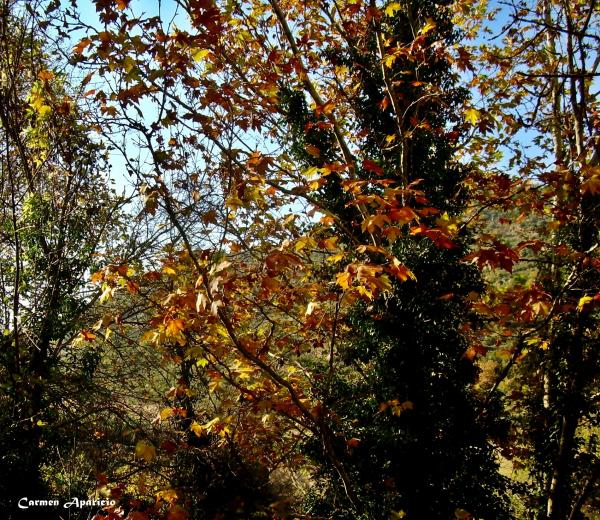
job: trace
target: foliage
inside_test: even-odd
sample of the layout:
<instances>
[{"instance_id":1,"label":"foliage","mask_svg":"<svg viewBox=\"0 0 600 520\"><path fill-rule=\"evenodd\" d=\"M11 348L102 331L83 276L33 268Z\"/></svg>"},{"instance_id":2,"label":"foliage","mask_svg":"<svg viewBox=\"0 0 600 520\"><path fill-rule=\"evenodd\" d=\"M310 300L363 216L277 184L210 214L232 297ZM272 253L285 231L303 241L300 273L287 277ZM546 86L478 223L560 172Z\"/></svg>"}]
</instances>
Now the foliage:
<instances>
[{"instance_id":1,"label":"foliage","mask_svg":"<svg viewBox=\"0 0 600 520\"><path fill-rule=\"evenodd\" d=\"M0 413L3 475L1 485L2 508L10 518L25 488L33 496L43 496L42 464L56 447L57 437L61 437L62 409L81 386L76 382L80 371L65 362L76 346L73 341L79 333L82 316L93 302L94 288L90 288L85 277L98 265L96 255L105 249L118 230L118 200L106 185L102 175L103 149L89 137L76 101L65 82L66 77L54 69L43 49L38 34L30 29L31 18L13 2L2 2L0 29L2 35L0 51L2 82L0 89L0 168L1 226L0 281L0 314L2 333L2 351L0 359L2 413Z\"/></svg>"},{"instance_id":2,"label":"foliage","mask_svg":"<svg viewBox=\"0 0 600 520\"><path fill-rule=\"evenodd\" d=\"M597 13L596 5L538 0L489 6L484 2L277 0L159 2L156 14L129 0L95 0L96 23L75 2L3 3L1 65L2 199L0 274L5 335L2 353L3 459L10 471L2 493L10 504L26 485L33 492L113 497L119 503L96 513L96 518L510 518L576 519L594 515L599 472L597 406L598 207ZM126 204L105 186L106 150L114 153L137 193ZM49 59L43 38L70 63ZM502 23L498 37L485 40Z\"/></svg>"}]
</instances>

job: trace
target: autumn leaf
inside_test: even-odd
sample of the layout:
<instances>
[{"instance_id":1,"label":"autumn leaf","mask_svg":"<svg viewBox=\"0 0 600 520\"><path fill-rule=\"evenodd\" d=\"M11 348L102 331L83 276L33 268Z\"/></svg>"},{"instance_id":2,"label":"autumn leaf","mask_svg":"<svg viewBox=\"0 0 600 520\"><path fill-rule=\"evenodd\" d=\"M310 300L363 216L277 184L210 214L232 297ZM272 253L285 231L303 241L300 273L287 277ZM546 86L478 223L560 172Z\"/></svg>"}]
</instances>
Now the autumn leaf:
<instances>
[{"instance_id":1,"label":"autumn leaf","mask_svg":"<svg viewBox=\"0 0 600 520\"><path fill-rule=\"evenodd\" d=\"M465 110L463 114L466 121L470 123L472 126L476 126L481 117L480 113L477 109L473 108L469 108Z\"/></svg>"},{"instance_id":2,"label":"autumn leaf","mask_svg":"<svg viewBox=\"0 0 600 520\"><path fill-rule=\"evenodd\" d=\"M305 312L305 316L309 316L313 314L313 312L319 308L320 306L318 302L309 302L309 303Z\"/></svg>"},{"instance_id":3,"label":"autumn leaf","mask_svg":"<svg viewBox=\"0 0 600 520\"><path fill-rule=\"evenodd\" d=\"M82 338L86 341L93 341L96 339L96 335L92 332L88 330L82 330L81 334Z\"/></svg>"},{"instance_id":4,"label":"autumn leaf","mask_svg":"<svg viewBox=\"0 0 600 520\"><path fill-rule=\"evenodd\" d=\"M600 175L594 175L581 184L581 188L580 189L582 194L587 194L596 195L600 194Z\"/></svg>"},{"instance_id":5,"label":"autumn leaf","mask_svg":"<svg viewBox=\"0 0 600 520\"><path fill-rule=\"evenodd\" d=\"M52 80L55 76L55 74L51 71L47 70L43 70L38 73L38 78L42 81L48 81Z\"/></svg>"},{"instance_id":6,"label":"autumn leaf","mask_svg":"<svg viewBox=\"0 0 600 520\"><path fill-rule=\"evenodd\" d=\"M146 462L150 462L156 455L156 450L154 446L146 441L140 440L136 445L135 454L136 452L136 457L144 459Z\"/></svg>"},{"instance_id":7,"label":"autumn leaf","mask_svg":"<svg viewBox=\"0 0 600 520\"><path fill-rule=\"evenodd\" d=\"M402 5L400 3L396 2L392 2L387 5L384 11L385 15L389 17L390 17L394 16L396 12L402 9Z\"/></svg>"},{"instance_id":8,"label":"autumn leaf","mask_svg":"<svg viewBox=\"0 0 600 520\"><path fill-rule=\"evenodd\" d=\"M206 49L200 49L193 51L192 57L195 62L200 62L210 54L210 50Z\"/></svg>"},{"instance_id":9,"label":"autumn leaf","mask_svg":"<svg viewBox=\"0 0 600 520\"><path fill-rule=\"evenodd\" d=\"M342 273L338 273L336 276L336 282L343 290L347 290L350 286L351 281L351 277L350 273L346 272Z\"/></svg>"},{"instance_id":10,"label":"autumn leaf","mask_svg":"<svg viewBox=\"0 0 600 520\"><path fill-rule=\"evenodd\" d=\"M177 319L172 319L167 322L166 330L167 336L174 337L178 337L185 328L185 324L184 320L180 318L175 318Z\"/></svg>"},{"instance_id":11,"label":"autumn leaf","mask_svg":"<svg viewBox=\"0 0 600 520\"><path fill-rule=\"evenodd\" d=\"M426 24L419 30L419 34L424 35L436 29L436 25L435 21L431 18L427 18L426 20Z\"/></svg>"},{"instance_id":12,"label":"autumn leaf","mask_svg":"<svg viewBox=\"0 0 600 520\"><path fill-rule=\"evenodd\" d=\"M83 54L84 50L93 42L90 38L82 38L84 39L80 40L78 44L74 46L73 51L74 54Z\"/></svg>"},{"instance_id":13,"label":"autumn leaf","mask_svg":"<svg viewBox=\"0 0 600 520\"><path fill-rule=\"evenodd\" d=\"M368 159L364 159L362 162L362 165L364 169L373 173L378 174L378 175L383 174L383 169L377 163L372 160Z\"/></svg>"},{"instance_id":14,"label":"autumn leaf","mask_svg":"<svg viewBox=\"0 0 600 520\"><path fill-rule=\"evenodd\" d=\"M593 300L593 297L589 296L585 296L581 297L578 302L577 309L580 312L582 312L586 306L590 304Z\"/></svg>"},{"instance_id":15,"label":"autumn leaf","mask_svg":"<svg viewBox=\"0 0 600 520\"><path fill-rule=\"evenodd\" d=\"M173 415L173 408L166 408L162 410L159 415L161 421L164 421Z\"/></svg>"},{"instance_id":16,"label":"autumn leaf","mask_svg":"<svg viewBox=\"0 0 600 520\"><path fill-rule=\"evenodd\" d=\"M197 436L199 437L203 435L204 433L204 427L197 422L195 420L190 426L190 430Z\"/></svg>"},{"instance_id":17,"label":"autumn leaf","mask_svg":"<svg viewBox=\"0 0 600 520\"><path fill-rule=\"evenodd\" d=\"M172 276L176 276L177 274L177 272L173 267L169 266L164 266L162 270L162 272L168 275Z\"/></svg>"},{"instance_id":18,"label":"autumn leaf","mask_svg":"<svg viewBox=\"0 0 600 520\"><path fill-rule=\"evenodd\" d=\"M367 231L371 233L375 232L378 229L382 229L386 223L389 224L390 220L387 215L381 214L377 214L375 215L369 216L363 220L361 226L362 232Z\"/></svg>"},{"instance_id":19,"label":"autumn leaf","mask_svg":"<svg viewBox=\"0 0 600 520\"><path fill-rule=\"evenodd\" d=\"M172 505L167 514L166 520L187 520L188 516L187 512L179 505Z\"/></svg>"},{"instance_id":20,"label":"autumn leaf","mask_svg":"<svg viewBox=\"0 0 600 520\"><path fill-rule=\"evenodd\" d=\"M321 153L320 149L317 147L311 144L307 144L306 146L305 144L305 150L312 156L316 158L320 157Z\"/></svg>"}]
</instances>

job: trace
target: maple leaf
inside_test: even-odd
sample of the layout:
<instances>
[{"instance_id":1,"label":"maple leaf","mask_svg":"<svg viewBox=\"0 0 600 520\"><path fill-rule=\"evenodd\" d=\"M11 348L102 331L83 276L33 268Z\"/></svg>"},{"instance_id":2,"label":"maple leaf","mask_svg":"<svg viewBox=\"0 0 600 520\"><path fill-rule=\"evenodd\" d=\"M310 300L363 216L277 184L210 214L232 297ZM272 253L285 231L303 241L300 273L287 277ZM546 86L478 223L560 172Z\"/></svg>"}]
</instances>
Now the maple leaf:
<instances>
[{"instance_id":1,"label":"maple leaf","mask_svg":"<svg viewBox=\"0 0 600 520\"><path fill-rule=\"evenodd\" d=\"M38 73L38 78L42 81L48 81L52 80L55 76L55 74L51 71L47 70L43 70Z\"/></svg>"},{"instance_id":2,"label":"maple leaf","mask_svg":"<svg viewBox=\"0 0 600 520\"><path fill-rule=\"evenodd\" d=\"M90 38L84 38L77 43L73 48L73 53L76 54L83 54L84 50L93 42Z\"/></svg>"},{"instance_id":3,"label":"maple leaf","mask_svg":"<svg viewBox=\"0 0 600 520\"><path fill-rule=\"evenodd\" d=\"M362 162L362 165L365 170L372 172L379 175L383 173L383 169L377 163L372 160L368 159L364 159Z\"/></svg>"},{"instance_id":4,"label":"maple leaf","mask_svg":"<svg viewBox=\"0 0 600 520\"><path fill-rule=\"evenodd\" d=\"M397 222L401 225L407 224L413 220L418 220L418 216L411 208L407 207L403 207L391 210L387 214L390 219Z\"/></svg>"},{"instance_id":5,"label":"maple leaf","mask_svg":"<svg viewBox=\"0 0 600 520\"><path fill-rule=\"evenodd\" d=\"M368 217L364 219L361 225L362 232L367 231L372 233L378 229L382 229L386 223L390 224L390 220L388 216L383 214L377 214Z\"/></svg>"},{"instance_id":6,"label":"maple leaf","mask_svg":"<svg viewBox=\"0 0 600 520\"><path fill-rule=\"evenodd\" d=\"M175 318L177 319L172 319L167 322L166 331L167 336L176 338L180 336L182 331L185 329L185 324L184 320L180 318Z\"/></svg>"},{"instance_id":7,"label":"maple leaf","mask_svg":"<svg viewBox=\"0 0 600 520\"><path fill-rule=\"evenodd\" d=\"M192 57L195 62L200 62L204 60L210 53L210 50L206 49L199 49L194 51L193 50Z\"/></svg>"},{"instance_id":8,"label":"maple leaf","mask_svg":"<svg viewBox=\"0 0 600 520\"><path fill-rule=\"evenodd\" d=\"M582 194L587 194L596 195L600 194L600 175L594 175L581 184L580 190Z\"/></svg>"},{"instance_id":9,"label":"maple leaf","mask_svg":"<svg viewBox=\"0 0 600 520\"><path fill-rule=\"evenodd\" d=\"M426 24L419 30L419 34L422 35L428 34L430 32L436 29L437 26L435 22L432 18L427 18L426 20Z\"/></svg>"},{"instance_id":10,"label":"maple leaf","mask_svg":"<svg viewBox=\"0 0 600 520\"><path fill-rule=\"evenodd\" d=\"M396 2L392 2L387 5L384 11L385 15L390 17L394 16L396 12L402 9L402 5L400 3Z\"/></svg>"},{"instance_id":11,"label":"maple leaf","mask_svg":"<svg viewBox=\"0 0 600 520\"><path fill-rule=\"evenodd\" d=\"M148 514L140 511L130 511L125 520L149 520L149 518ZM101 518L99 515L99 519L102 518L107 518L103 516Z\"/></svg>"},{"instance_id":12,"label":"maple leaf","mask_svg":"<svg viewBox=\"0 0 600 520\"><path fill-rule=\"evenodd\" d=\"M476 126L481 117L480 111L474 108L468 108L463 113L465 120L469 122L472 126Z\"/></svg>"},{"instance_id":13,"label":"maple leaf","mask_svg":"<svg viewBox=\"0 0 600 520\"><path fill-rule=\"evenodd\" d=\"M320 149L317 147L311 144L307 144L306 146L305 144L305 150L312 156L316 158L320 157L321 153Z\"/></svg>"},{"instance_id":14,"label":"maple leaf","mask_svg":"<svg viewBox=\"0 0 600 520\"><path fill-rule=\"evenodd\" d=\"M346 445L351 448L353 448L359 446L361 441L357 438L351 438L346 441Z\"/></svg>"},{"instance_id":15,"label":"maple leaf","mask_svg":"<svg viewBox=\"0 0 600 520\"><path fill-rule=\"evenodd\" d=\"M156 450L154 446L146 441L140 440L136 445L135 449L136 457L144 459L146 462L150 462L156 455Z\"/></svg>"},{"instance_id":16,"label":"maple leaf","mask_svg":"<svg viewBox=\"0 0 600 520\"><path fill-rule=\"evenodd\" d=\"M349 289L351 281L351 276L349 272L346 272L342 273L338 273L336 276L336 282L341 288L345 290Z\"/></svg>"},{"instance_id":17,"label":"maple leaf","mask_svg":"<svg viewBox=\"0 0 600 520\"><path fill-rule=\"evenodd\" d=\"M83 340L84 339L86 341L93 341L96 339L96 335L92 332L88 330L82 330L81 335Z\"/></svg>"}]
</instances>

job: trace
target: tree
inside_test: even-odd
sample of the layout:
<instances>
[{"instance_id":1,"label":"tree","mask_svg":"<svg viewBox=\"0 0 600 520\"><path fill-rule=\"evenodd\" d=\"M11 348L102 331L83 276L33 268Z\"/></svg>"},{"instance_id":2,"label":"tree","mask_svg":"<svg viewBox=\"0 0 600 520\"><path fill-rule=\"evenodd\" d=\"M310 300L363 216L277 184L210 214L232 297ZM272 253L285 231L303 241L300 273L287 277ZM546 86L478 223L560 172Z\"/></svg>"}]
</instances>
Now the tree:
<instances>
[{"instance_id":1,"label":"tree","mask_svg":"<svg viewBox=\"0 0 600 520\"><path fill-rule=\"evenodd\" d=\"M19 2L3 1L0 7L0 68L2 75L0 90L0 168L1 225L0 282L2 331L0 369L2 385L2 459L3 475L1 485L2 509L12 518L18 497L44 497L45 488L41 467L57 442L62 442L57 425L64 404L88 353L78 356L73 347L84 325L82 316L97 297L85 278L99 260L94 256L105 250L115 232L121 202L106 185L103 149L90 138L77 102L76 93L71 91L64 75L56 70L44 49L31 17ZM83 331L83 339L89 339L91 333ZM76 356L75 365L69 363L70 356Z\"/></svg>"},{"instance_id":2,"label":"tree","mask_svg":"<svg viewBox=\"0 0 600 520\"><path fill-rule=\"evenodd\" d=\"M378 517L407 509L410 515L503 514L501 500L495 498L494 458L476 421L468 388L475 376L464 333L467 302L481 286L473 269L459 263L469 240L459 222L463 194L457 188L465 170L451 163L453 145L465 126L454 112L465 94L454 87L447 47L455 38L447 10L432 4L298 3L273 1L244 3L176 2L186 19L176 27L155 16L141 17L129 10L128 2L96 2L104 30L91 30L75 47L76 59L107 81L94 95L105 115L104 129L123 131L147 152L147 163L129 161L138 176L148 212L164 214L178 234L152 278L169 282L166 291L152 296L155 312L146 339L182 366L199 367L216 410L209 415L191 405L183 423L187 439L215 435L273 471L303 444L312 444L315 459L322 461L342 497L337 515ZM110 265L98 278L108 291L145 280ZM423 469L413 481L404 471L403 462L416 459ZM373 460L386 470L387 493L373 470ZM357 388L366 395L349 404L344 393ZM177 384L180 394L187 394L188 381ZM387 458L390 447L399 448L398 457ZM438 487L435 501L426 482ZM380 440L370 425L383 429ZM481 480L468 480L470 470Z\"/></svg>"},{"instance_id":3,"label":"tree","mask_svg":"<svg viewBox=\"0 0 600 520\"><path fill-rule=\"evenodd\" d=\"M479 263L511 270L514 264L527 262L536 267L528 284L517 283L493 296L482 306L499 318L494 330L514 337L509 361L500 372L491 392L503 387L515 434L525 440L521 443L511 437L507 451L527 469L532 490L526 500L527 510L535 510L538 518L581 518L583 506L597 491L598 470L596 397L599 373L594 351L597 341L597 315L594 298L598 290L597 266L598 206L596 185L598 170L598 98L593 85L598 73L598 16L596 3L539 1L508 4L495 13L495 19L505 19L501 44L481 44L471 57L464 51L462 65L473 72L472 86L481 91L485 103L472 109L473 120L482 133L471 142L470 153L480 156L484 170L476 181L488 191L481 194L485 204L514 209L524 216L538 214L543 226L536 241L523 241L509 248L496 237L474 257ZM465 24L481 25L484 11L480 5L470 11L465 5ZM490 165L499 160L499 150L505 155L501 169L510 168L512 176L490 169Z\"/></svg>"},{"instance_id":4,"label":"tree","mask_svg":"<svg viewBox=\"0 0 600 520\"><path fill-rule=\"evenodd\" d=\"M401 225L418 219L410 235L391 240L390 252L411 270L396 279L385 296L357 306L348 317L348 334L339 350L345 366L332 375L334 391L322 389L341 438L351 438L348 460L351 474L373 519L395 510L416 518L445 518L468 511L476 517L502 518L503 513L502 491L504 487L482 428L476 423L476 403L468 387L475 382L474 351L465 332L470 301L483 287L476 270L460 261L467 253L470 236L460 222L466 191L462 183L468 170L454 160L455 142L464 127L459 112L467 93L456 86L449 62L441 51L456 41L448 9L422 4L390 5L384 13L375 14L365 30L330 52L328 57L340 66L346 66L358 81L349 104L356 115L355 130L360 136L364 158L358 181L376 185L362 199L369 202L386 195L376 184L379 179L404 187L401 209L380 208L382 218ZM295 148L310 166L322 167L325 161L311 157L303 151L311 145L335 142L332 135L326 140L313 129L320 118L301 99L288 103L288 119L296 139ZM338 214L348 201L339 185L330 182L318 193L322 206ZM332 514L344 502L333 481L332 490L321 497L330 507L315 512ZM350 238L334 226L334 232L350 250L352 239L369 242L357 229ZM383 247L363 246L358 251L371 252L367 260L376 264ZM386 58L372 53L384 40L391 51ZM427 227L440 226L433 233ZM347 518L355 517L349 508Z\"/></svg>"}]
</instances>

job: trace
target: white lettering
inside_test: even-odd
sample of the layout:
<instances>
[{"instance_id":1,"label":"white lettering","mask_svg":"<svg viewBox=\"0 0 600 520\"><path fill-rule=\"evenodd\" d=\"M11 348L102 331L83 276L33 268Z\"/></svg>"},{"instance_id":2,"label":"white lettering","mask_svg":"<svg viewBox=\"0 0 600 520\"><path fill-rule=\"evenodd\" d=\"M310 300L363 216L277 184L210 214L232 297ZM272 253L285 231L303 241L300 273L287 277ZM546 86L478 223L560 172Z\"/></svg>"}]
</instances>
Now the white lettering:
<instances>
[{"instance_id":1,"label":"white lettering","mask_svg":"<svg viewBox=\"0 0 600 520\"><path fill-rule=\"evenodd\" d=\"M78 507L79 507L79 499L77 498L71 498L73 499L69 502L66 502L63 507L65 508L69 508L75 505Z\"/></svg>"},{"instance_id":2,"label":"white lettering","mask_svg":"<svg viewBox=\"0 0 600 520\"><path fill-rule=\"evenodd\" d=\"M27 509L32 506L41 507L56 506L60 505L58 500L36 499L31 500L26 497L22 497L17 504L20 509Z\"/></svg>"}]
</instances>

